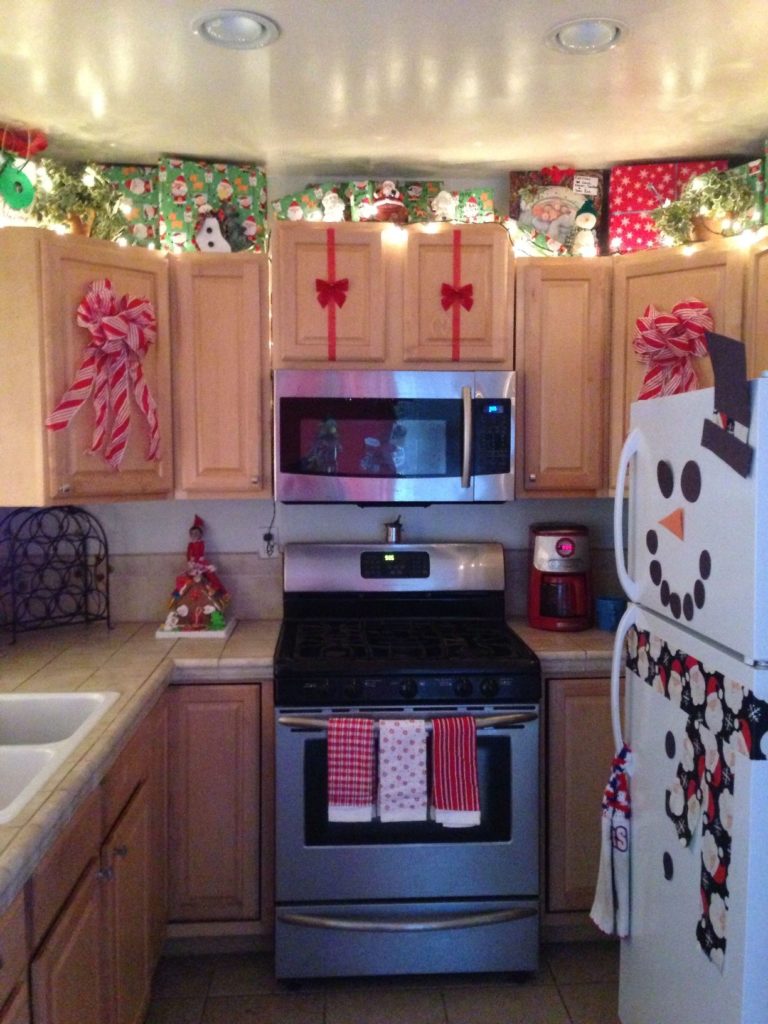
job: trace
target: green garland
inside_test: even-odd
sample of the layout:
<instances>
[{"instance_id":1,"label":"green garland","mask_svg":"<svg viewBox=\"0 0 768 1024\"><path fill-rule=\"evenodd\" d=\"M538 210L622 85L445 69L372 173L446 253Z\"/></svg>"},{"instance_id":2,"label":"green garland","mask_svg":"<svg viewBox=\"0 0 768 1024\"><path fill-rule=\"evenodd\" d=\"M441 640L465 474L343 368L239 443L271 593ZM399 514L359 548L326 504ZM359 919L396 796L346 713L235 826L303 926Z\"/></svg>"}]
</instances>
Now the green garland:
<instances>
[{"instance_id":1,"label":"green garland","mask_svg":"<svg viewBox=\"0 0 768 1024\"><path fill-rule=\"evenodd\" d=\"M709 171L690 180L683 188L680 199L669 202L650 212L660 234L669 238L673 244L685 244L695 240L696 221L701 218L717 221L726 221L716 232L727 236L737 234L751 223L757 198L744 177L729 171Z\"/></svg>"},{"instance_id":2,"label":"green garland","mask_svg":"<svg viewBox=\"0 0 768 1024\"><path fill-rule=\"evenodd\" d=\"M114 185L94 165L81 163L66 164L46 159L40 162L34 200L30 208L30 214L40 223L46 226L67 226L72 232L115 241L126 230L127 222L121 208L122 198Z\"/></svg>"}]
</instances>

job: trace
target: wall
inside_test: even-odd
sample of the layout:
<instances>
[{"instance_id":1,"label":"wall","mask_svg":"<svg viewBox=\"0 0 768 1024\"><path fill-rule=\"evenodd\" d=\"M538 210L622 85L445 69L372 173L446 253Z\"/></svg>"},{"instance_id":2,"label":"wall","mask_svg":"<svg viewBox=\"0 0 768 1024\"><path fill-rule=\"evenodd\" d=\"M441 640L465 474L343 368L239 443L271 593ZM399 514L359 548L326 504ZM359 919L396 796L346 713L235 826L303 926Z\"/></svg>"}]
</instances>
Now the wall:
<instances>
[{"instance_id":1,"label":"wall","mask_svg":"<svg viewBox=\"0 0 768 1024\"><path fill-rule=\"evenodd\" d=\"M265 501L170 501L92 505L87 508L104 526L110 548L112 609L115 621L163 619L176 574L183 569L188 530L196 514L206 520L206 551L233 596L232 614L245 619L279 617L281 609L281 559L261 559L262 535L271 524L281 549L286 543L308 541L351 541L376 543L385 540L384 524L398 513L394 508L363 508L333 505L283 505ZM508 608L511 614L523 614L526 603L528 530L531 523L544 521L575 522L590 528L596 592L619 593L612 567L612 500L542 500L484 506L448 505L399 509L404 526L403 540L408 542L484 540L502 542L507 553Z\"/></svg>"}]
</instances>

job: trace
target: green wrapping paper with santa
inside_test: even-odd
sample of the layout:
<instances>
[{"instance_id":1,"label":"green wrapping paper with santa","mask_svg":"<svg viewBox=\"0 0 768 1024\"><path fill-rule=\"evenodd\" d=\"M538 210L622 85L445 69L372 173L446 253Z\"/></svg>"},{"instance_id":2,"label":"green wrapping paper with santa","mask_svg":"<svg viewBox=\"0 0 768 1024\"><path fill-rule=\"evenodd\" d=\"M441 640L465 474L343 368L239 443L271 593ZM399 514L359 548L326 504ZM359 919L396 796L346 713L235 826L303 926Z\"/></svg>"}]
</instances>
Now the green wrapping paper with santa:
<instances>
[{"instance_id":1,"label":"green wrapping paper with santa","mask_svg":"<svg viewBox=\"0 0 768 1024\"><path fill-rule=\"evenodd\" d=\"M232 252L248 250L264 251L267 193L265 172L255 165L192 161L180 158L162 157L158 169L159 231L161 247L171 252Z\"/></svg>"}]
</instances>

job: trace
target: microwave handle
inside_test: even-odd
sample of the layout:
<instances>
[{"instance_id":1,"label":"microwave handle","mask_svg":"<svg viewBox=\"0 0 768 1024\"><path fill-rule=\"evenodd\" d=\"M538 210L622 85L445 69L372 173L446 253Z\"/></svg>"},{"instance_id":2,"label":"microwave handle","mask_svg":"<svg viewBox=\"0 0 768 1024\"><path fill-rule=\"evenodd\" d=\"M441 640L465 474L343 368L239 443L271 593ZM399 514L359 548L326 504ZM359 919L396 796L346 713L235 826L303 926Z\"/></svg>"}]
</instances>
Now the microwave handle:
<instances>
[{"instance_id":1,"label":"microwave handle","mask_svg":"<svg viewBox=\"0 0 768 1024\"><path fill-rule=\"evenodd\" d=\"M470 478L472 443L472 389L468 386L462 386L463 433L463 441L461 475L461 487L466 489L470 488Z\"/></svg>"}]
</instances>

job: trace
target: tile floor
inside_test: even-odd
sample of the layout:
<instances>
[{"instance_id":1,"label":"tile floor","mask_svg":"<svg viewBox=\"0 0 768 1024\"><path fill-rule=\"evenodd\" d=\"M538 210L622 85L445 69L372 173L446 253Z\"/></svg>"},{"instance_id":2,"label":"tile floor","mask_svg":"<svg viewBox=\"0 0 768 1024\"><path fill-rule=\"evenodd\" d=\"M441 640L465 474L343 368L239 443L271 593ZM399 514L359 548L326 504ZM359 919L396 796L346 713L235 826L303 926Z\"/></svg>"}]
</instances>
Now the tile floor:
<instances>
[{"instance_id":1,"label":"tile floor","mask_svg":"<svg viewBox=\"0 0 768 1024\"><path fill-rule=\"evenodd\" d=\"M545 946L538 974L521 980L513 975L439 975L387 978L309 980L293 987L275 980L269 953L163 958L155 975L151 1004L144 1024L617 1024L618 946L608 942Z\"/></svg>"}]
</instances>

